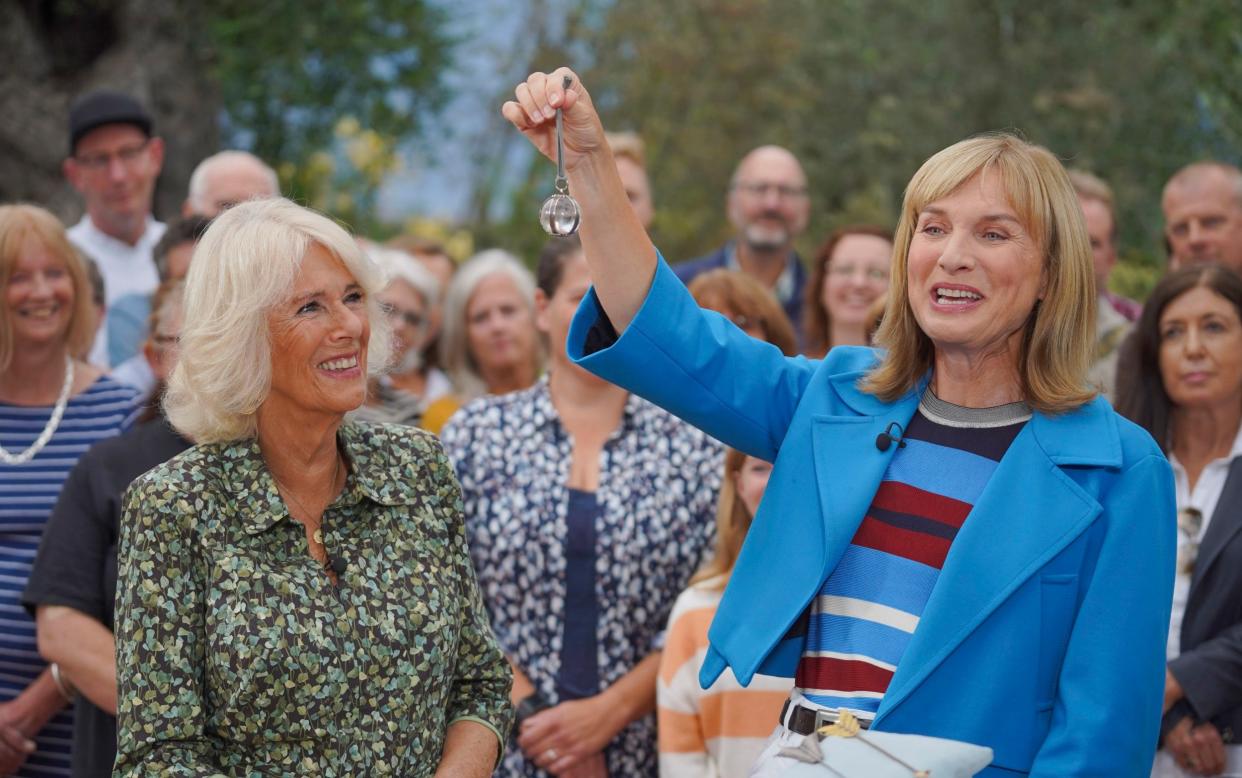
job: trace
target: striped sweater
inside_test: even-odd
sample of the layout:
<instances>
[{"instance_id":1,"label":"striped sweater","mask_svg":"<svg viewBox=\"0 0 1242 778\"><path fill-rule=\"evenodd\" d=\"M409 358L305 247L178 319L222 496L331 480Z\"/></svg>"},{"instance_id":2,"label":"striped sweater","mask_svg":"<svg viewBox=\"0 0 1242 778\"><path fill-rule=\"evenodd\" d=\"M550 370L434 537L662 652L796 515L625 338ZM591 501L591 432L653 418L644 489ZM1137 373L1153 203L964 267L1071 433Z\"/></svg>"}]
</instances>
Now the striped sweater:
<instances>
[{"instance_id":1,"label":"striped sweater","mask_svg":"<svg viewBox=\"0 0 1242 778\"><path fill-rule=\"evenodd\" d=\"M64 415L48 444L29 462L18 465L0 464L0 701L9 701L23 691L46 667L37 650L35 625L20 601L46 523L68 473L81 455L96 442L115 435L130 425L138 409L136 390L103 376L84 391L69 400ZM36 737L37 748L15 775L39 778L70 775L72 716L67 709L56 715ZM0 403L0 445L12 454L23 451L38 437L53 412L50 406L30 407Z\"/></svg>"},{"instance_id":2,"label":"striped sweater","mask_svg":"<svg viewBox=\"0 0 1242 778\"><path fill-rule=\"evenodd\" d=\"M746 778L778 721L779 712L791 688L791 679L756 675L748 688L743 688L728 669L706 690L701 688L697 677L708 645L707 632L722 597L723 578L717 578L691 586L679 596L671 613L657 682L657 713L660 775L665 778Z\"/></svg>"},{"instance_id":3,"label":"striped sweater","mask_svg":"<svg viewBox=\"0 0 1242 778\"><path fill-rule=\"evenodd\" d=\"M795 684L810 703L829 708L847 708L868 719L874 716L927 603L953 540L1011 442L1031 415L1028 408L1020 403L984 409L968 409L942 402L928 391L910 424L850 545L812 603L805 646L796 674Z\"/></svg>"}]
</instances>

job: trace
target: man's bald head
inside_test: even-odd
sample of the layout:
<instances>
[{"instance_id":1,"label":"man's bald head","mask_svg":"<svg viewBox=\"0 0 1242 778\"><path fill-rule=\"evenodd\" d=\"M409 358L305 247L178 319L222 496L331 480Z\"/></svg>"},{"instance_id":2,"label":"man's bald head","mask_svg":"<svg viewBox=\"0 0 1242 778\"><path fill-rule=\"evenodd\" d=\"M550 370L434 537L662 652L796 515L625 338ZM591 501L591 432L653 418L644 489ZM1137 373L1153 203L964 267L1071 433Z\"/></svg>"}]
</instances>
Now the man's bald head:
<instances>
[{"instance_id":1,"label":"man's bald head","mask_svg":"<svg viewBox=\"0 0 1242 778\"><path fill-rule=\"evenodd\" d=\"M753 251L766 253L790 251L794 241L806 228L809 212L806 176L797 158L787 149L772 144L756 148L743 157L732 176L727 205L729 219L738 232L739 239Z\"/></svg>"},{"instance_id":2,"label":"man's bald head","mask_svg":"<svg viewBox=\"0 0 1242 778\"><path fill-rule=\"evenodd\" d=\"M247 152L226 149L201 161L191 175L187 200L183 206L183 215L195 214L212 218L233 205L250 199L279 196L278 177L274 170L257 157Z\"/></svg>"},{"instance_id":3,"label":"man's bald head","mask_svg":"<svg viewBox=\"0 0 1242 778\"><path fill-rule=\"evenodd\" d=\"M1220 262L1242 273L1242 171L1231 165L1215 162L1197 162L1183 168L1170 178L1163 191L1162 205L1165 221L1165 234L1171 249L1170 265L1174 268L1202 262Z\"/></svg>"}]
</instances>

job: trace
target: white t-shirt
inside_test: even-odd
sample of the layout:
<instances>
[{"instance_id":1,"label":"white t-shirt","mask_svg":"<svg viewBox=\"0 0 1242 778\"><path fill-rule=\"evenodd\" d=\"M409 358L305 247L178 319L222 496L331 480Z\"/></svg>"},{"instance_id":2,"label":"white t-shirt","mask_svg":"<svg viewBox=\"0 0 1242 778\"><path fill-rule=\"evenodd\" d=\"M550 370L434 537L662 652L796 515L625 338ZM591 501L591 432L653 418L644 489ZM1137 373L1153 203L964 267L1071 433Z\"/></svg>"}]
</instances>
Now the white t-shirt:
<instances>
[{"instance_id":1,"label":"white t-shirt","mask_svg":"<svg viewBox=\"0 0 1242 778\"><path fill-rule=\"evenodd\" d=\"M99 230L87 214L67 232L68 237L77 248L96 262L104 282L105 301L108 308L108 320L97 337L89 357L90 361L102 367L118 364L133 354L142 339L135 336L135 328L145 329L145 321L140 321L144 310L149 310L149 298L160 282L153 258L153 249L165 232L167 226L148 216L146 230L137 243L132 246Z\"/></svg>"}]
</instances>

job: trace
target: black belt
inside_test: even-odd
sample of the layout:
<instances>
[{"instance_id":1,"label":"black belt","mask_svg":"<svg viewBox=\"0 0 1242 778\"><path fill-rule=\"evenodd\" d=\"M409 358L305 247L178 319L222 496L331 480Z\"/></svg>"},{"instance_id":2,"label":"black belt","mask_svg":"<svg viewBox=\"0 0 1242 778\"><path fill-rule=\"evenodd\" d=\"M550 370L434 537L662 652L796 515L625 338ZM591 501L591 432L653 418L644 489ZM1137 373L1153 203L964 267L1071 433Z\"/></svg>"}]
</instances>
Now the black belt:
<instances>
[{"instance_id":1,"label":"black belt","mask_svg":"<svg viewBox=\"0 0 1242 778\"><path fill-rule=\"evenodd\" d=\"M790 731L803 735L808 735L825 725L835 723L838 717L838 712L834 710L810 708L799 705L791 705L791 700L786 699L780 715L780 722ZM859 723L862 729L868 729L871 721L859 719Z\"/></svg>"}]
</instances>

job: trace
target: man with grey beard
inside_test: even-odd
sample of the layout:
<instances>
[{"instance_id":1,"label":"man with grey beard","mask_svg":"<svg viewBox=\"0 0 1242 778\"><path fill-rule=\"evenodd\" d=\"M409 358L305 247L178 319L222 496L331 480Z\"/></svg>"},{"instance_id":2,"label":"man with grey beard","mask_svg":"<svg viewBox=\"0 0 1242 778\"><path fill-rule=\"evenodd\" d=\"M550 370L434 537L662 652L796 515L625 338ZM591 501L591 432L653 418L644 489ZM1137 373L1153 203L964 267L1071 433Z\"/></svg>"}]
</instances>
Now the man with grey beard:
<instances>
[{"instance_id":1,"label":"man with grey beard","mask_svg":"<svg viewBox=\"0 0 1242 778\"><path fill-rule=\"evenodd\" d=\"M721 267L741 271L753 277L772 290L793 322L800 322L807 273L793 247L795 239L807 228L809 200L805 174L797 158L785 148L768 145L751 150L740 162L731 180L727 201L728 216L736 231L736 237L712 253L679 265L673 269L686 285L700 273Z\"/></svg>"}]
</instances>

